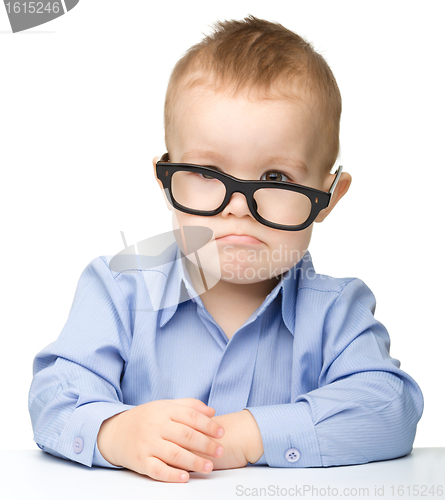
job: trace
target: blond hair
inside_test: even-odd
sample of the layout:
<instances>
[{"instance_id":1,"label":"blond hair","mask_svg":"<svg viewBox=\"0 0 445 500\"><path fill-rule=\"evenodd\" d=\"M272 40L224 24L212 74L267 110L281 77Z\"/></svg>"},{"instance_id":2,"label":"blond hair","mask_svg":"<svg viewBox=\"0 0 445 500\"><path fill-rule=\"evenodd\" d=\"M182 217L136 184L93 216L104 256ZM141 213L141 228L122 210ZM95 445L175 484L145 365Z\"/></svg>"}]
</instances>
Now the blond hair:
<instances>
[{"instance_id":1,"label":"blond hair","mask_svg":"<svg viewBox=\"0 0 445 500\"><path fill-rule=\"evenodd\" d=\"M181 89L212 85L217 90L226 90L230 88L234 94L243 90L254 90L265 98L275 97L300 98L302 93L307 93L312 97L317 109L321 111L321 123L324 138L321 142L320 147L324 172L328 173L335 162L339 152L339 132L341 109L342 105L340 92L333 74L325 59L303 38L279 24L249 16L242 20L221 21L214 24L214 31L199 43L192 46L176 64L172 72L167 89L164 110L165 141L168 152L171 145L173 109Z\"/></svg>"}]
</instances>

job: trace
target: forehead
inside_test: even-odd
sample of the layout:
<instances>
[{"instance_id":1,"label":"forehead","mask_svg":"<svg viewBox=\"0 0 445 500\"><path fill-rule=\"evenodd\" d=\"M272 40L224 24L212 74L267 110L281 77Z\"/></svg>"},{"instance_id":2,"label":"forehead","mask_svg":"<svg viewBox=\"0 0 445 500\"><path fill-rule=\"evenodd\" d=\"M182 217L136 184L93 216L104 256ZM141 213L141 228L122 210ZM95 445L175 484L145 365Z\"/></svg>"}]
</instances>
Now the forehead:
<instances>
[{"instance_id":1,"label":"forehead","mask_svg":"<svg viewBox=\"0 0 445 500\"><path fill-rule=\"evenodd\" d=\"M171 152L176 156L175 161L185 161L177 157L191 150L215 151L215 156L224 155L229 157L276 156L300 156L301 161L311 163L316 147L316 140L320 132L320 124L319 115L311 99L306 95L271 93L267 94L250 90L235 93L229 90L216 90L210 86L201 85L181 90L177 97L172 114L173 147Z\"/></svg>"},{"instance_id":2,"label":"forehead","mask_svg":"<svg viewBox=\"0 0 445 500\"><path fill-rule=\"evenodd\" d=\"M219 102L226 104L231 101L246 106L250 105L259 108L266 105L274 105L278 107L286 108L288 113L307 114L312 115L317 112L316 99L307 91L297 88L293 89L276 85L272 88L268 90L264 90L250 87L238 90L234 87L229 85L220 85L217 87L212 80L199 80L199 83L179 88L176 94L175 102L173 109L179 109L183 111L186 107L190 113L191 110L189 105L193 105L193 109L212 111L209 109Z\"/></svg>"}]
</instances>

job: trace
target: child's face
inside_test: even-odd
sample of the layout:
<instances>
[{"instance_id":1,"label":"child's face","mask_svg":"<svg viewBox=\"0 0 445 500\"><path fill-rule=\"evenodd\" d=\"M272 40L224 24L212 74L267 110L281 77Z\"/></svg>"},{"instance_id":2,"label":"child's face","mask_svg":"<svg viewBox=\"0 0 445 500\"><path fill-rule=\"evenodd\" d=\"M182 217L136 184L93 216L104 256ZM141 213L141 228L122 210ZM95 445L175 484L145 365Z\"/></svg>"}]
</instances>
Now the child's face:
<instances>
[{"instance_id":1,"label":"child's face","mask_svg":"<svg viewBox=\"0 0 445 500\"><path fill-rule=\"evenodd\" d=\"M222 171L240 179L253 180L273 180L277 177L266 178L267 173L283 172L287 176L278 179L328 191L334 177L333 173L322 178L318 155L320 135L318 117L305 102L297 100L250 100L245 96L232 96L200 87L182 92L175 106L172 131L173 141L169 152L170 162L218 166ZM301 231L286 231L267 227L256 220L249 210L245 196L241 193L234 193L225 209L217 215L209 217L187 214L172 208L174 229L184 226L206 226L213 230L219 254L222 280L243 284L270 280L294 266L303 256L309 245L313 225ZM317 217L316 221L321 221L333 207L333 198L330 206ZM226 237L233 234L250 236L252 240L231 238Z\"/></svg>"}]
</instances>

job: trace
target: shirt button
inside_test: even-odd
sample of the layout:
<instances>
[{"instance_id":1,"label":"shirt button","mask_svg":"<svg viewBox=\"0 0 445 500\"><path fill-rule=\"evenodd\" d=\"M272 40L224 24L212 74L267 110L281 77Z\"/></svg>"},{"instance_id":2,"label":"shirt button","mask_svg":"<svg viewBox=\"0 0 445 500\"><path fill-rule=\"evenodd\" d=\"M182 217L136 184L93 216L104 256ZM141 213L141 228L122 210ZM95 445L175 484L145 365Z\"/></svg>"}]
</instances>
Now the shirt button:
<instances>
[{"instance_id":1,"label":"shirt button","mask_svg":"<svg viewBox=\"0 0 445 500\"><path fill-rule=\"evenodd\" d=\"M298 449L294 448L289 448L285 453L285 457L288 462L295 462L299 460L301 455Z\"/></svg>"},{"instance_id":2,"label":"shirt button","mask_svg":"<svg viewBox=\"0 0 445 500\"><path fill-rule=\"evenodd\" d=\"M81 453L83 449L84 445L83 439L79 437L76 437L73 444L74 451L77 453Z\"/></svg>"}]
</instances>

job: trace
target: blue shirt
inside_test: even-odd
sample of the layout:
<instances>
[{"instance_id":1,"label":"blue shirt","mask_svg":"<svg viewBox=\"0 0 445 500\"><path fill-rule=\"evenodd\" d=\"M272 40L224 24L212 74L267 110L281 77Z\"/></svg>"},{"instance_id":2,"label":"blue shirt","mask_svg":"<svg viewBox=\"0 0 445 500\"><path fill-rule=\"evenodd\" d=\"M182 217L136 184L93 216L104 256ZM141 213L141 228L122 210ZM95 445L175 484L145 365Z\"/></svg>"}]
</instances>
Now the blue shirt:
<instances>
[{"instance_id":1,"label":"blue shirt","mask_svg":"<svg viewBox=\"0 0 445 500\"><path fill-rule=\"evenodd\" d=\"M400 368L400 362L389 355L390 340L387 330L374 316L376 303L374 295L364 282L356 278L339 279L315 273L309 251L292 269L286 272L261 305L232 336L230 340L208 312L192 285L179 248L175 243L167 249L165 263L154 269L120 273L110 269L110 257L104 256L93 259L81 274L67 321L58 339L39 352L34 359L33 378L29 394L29 407L36 444L46 452L85 464L112 467L100 454L96 442L102 421L120 412L154 400L190 397L203 401L220 415L248 409L258 423L264 448L263 456L254 464L266 464L273 467L313 467L364 463L403 456L411 452L417 425L423 410L423 396L416 382ZM161 302L165 299L166 308L153 307L153 297Z\"/></svg>"}]
</instances>

